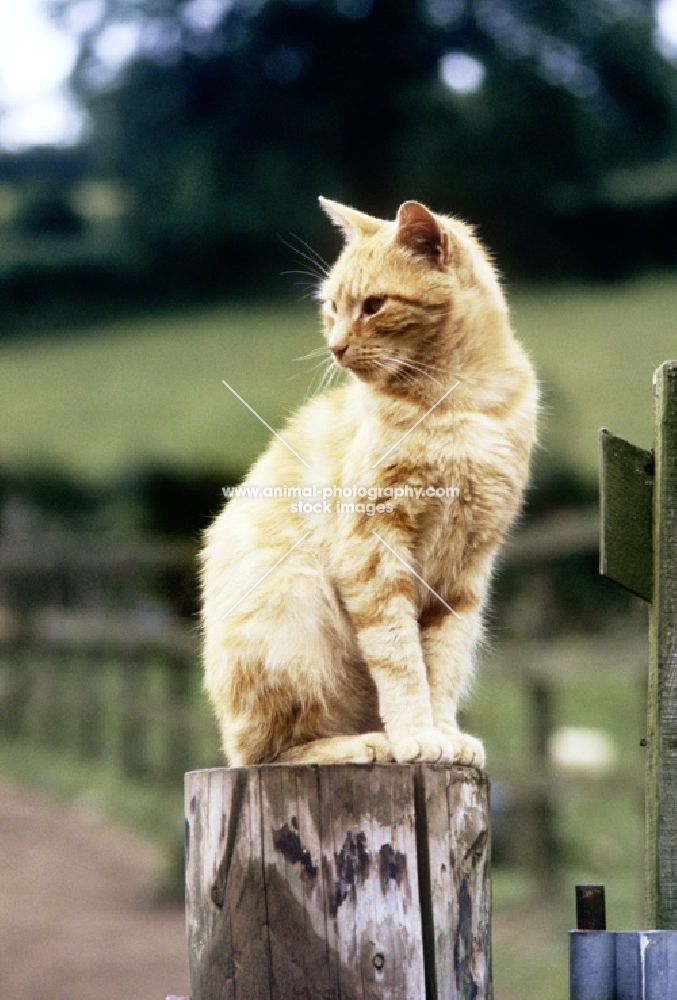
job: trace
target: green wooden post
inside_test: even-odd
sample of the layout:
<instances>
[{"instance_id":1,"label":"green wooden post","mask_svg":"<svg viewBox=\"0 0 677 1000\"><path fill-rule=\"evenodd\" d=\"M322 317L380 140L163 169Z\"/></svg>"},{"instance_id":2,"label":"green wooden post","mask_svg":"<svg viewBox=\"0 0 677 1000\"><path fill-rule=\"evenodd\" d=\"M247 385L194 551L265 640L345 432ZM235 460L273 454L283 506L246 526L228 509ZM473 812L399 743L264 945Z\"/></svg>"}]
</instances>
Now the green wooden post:
<instances>
[{"instance_id":1,"label":"green wooden post","mask_svg":"<svg viewBox=\"0 0 677 1000\"><path fill-rule=\"evenodd\" d=\"M604 430L600 432L601 459L600 472L601 534L600 572L651 603L647 739L645 920L650 929L677 929L677 361L665 362L654 374L654 453L643 451Z\"/></svg>"},{"instance_id":2,"label":"green wooden post","mask_svg":"<svg viewBox=\"0 0 677 1000\"><path fill-rule=\"evenodd\" d=\"M677 929L677 362L663 364L656 372L654 379L654 426L655 472L653 515L653 582L650 631L649 693L648 698L647 832L645 913L650 925L658 929Z\"/></svg>"}]
</instances>

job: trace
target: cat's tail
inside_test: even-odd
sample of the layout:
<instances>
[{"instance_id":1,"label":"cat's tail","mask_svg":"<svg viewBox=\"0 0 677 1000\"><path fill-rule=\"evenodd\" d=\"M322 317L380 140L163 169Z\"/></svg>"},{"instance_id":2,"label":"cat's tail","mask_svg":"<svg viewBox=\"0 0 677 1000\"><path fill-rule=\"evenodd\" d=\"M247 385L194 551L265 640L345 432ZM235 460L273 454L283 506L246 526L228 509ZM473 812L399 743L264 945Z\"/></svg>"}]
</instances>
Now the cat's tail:
<instances>
[{"instance_id":1,"label":"cat's tail","mask_svg":"<svg viewBox=\"0 0 677 1000\"><path fill-rule=\"evenodd\" d=\"M368 763L393 761L394 757L390 742L384 732L371 732L363 734L322 738L292 747L284 751L275 758L274 763Z\"/></svg>"}]
</instances>

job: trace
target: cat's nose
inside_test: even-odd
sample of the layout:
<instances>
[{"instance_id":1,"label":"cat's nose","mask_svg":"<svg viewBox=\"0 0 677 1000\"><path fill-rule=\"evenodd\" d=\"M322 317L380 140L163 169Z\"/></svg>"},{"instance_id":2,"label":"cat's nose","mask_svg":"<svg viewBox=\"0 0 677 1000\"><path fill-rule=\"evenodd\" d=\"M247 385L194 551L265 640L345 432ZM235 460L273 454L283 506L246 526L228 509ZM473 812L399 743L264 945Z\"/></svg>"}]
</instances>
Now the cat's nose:
<instances>
[{"instance_id":1,"label":"cat's nose","mask_svg":"<svg viewBox=\"0 0 677 1000\"><path fill-rule=\"evenodd\" d=\"M341 361L347 349L347 345L345 346L335 346L330 347L331 352L333 353L337 361Z\"/></svg>"}]
</instances>

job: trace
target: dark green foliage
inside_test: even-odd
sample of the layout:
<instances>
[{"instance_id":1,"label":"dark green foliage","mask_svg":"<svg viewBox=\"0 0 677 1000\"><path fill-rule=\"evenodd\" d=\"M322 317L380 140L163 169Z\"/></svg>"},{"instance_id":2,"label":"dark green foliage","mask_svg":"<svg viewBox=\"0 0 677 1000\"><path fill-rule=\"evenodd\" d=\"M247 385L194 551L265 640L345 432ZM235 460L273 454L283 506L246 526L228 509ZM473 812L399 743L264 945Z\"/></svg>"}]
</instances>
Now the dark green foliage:
<instances>
[{"instance_id":1,"label":"dark green foliage","mask_svg":"<svg viewBox=\"0 0 677 1000\"><path fill-rule=\"evenodd\" d=\"M67 202L56 193L48 193L47 195L28 204L21 213L16 223L18 229L26 234L34 236L49 236L66 237L79 235L83 229L83 221Z\"/></svg>"},{"instance_id":2,"label":"dark green foliage","mask_svg":"<svg viewBox=\"0 0 677 1000\"><path fill-rule=\"evenodd\" d=\"M222 488L237 484L237 477L227 472L206 470L190 474L166 467L146 467L118 480L96 486L84 483L60 469L41 466L18 471L0 471L0 522L8 535L46 529L105 532L114 535L143 532L162 536L196 540L220 509L224 501Z\"/></svg>"},{"instance_id":3,"label":"dark green foliage","mask_svg":"<svg viewBox=\"0 0 677 1000\"><path fill-rule=\"evenodd\" d=\"M87 34L73 80L93 119L91 159L100 175L122 178L132 195L125 229L140 269L152 272L157 287L233 291L256 288L255 278L280 264L279 248L271 235L297 232L323 252L333 252L315 201L320 192L390 216L403 199L413 196L476 221L505 269L545 275L576 271L611 278L648 263L677 262L677 246L662 222L664 211L677 212L677 191L662 198L661 213L638 213L636 204L610 204L604 181L616 169L674 157L677 73L653 46L653 8L650 3L612 4L604 0L570 0L556 4L510 0L262 0L234 0L208 28L198 23L195 1L149 0L134 5L134 18L144 23L146 45L114 81L103 80L95 43L106 25L133 17L124 0L108 0L101 25ZM485 67L484 83L475 93L459 93L442 84L439 61L450 51L471 55ZM74 0L61 0L57 7L66 11Z\"/></svg>"},{"instance_id":4,"label":"dark green foliage","mask_svg":"<svg viewBox=\"0 0 677 1000\"><path fill-rule=\"evenodd\" d=\"M130 481L129 487L137 498L142 510L142 529L167 536L190 537L195 539L208 525L225 503L222 491L223 487L235 485L237 480L233 477L216 471L190 474L159 467L144 470Z\"/></svg>"}]
</instances>

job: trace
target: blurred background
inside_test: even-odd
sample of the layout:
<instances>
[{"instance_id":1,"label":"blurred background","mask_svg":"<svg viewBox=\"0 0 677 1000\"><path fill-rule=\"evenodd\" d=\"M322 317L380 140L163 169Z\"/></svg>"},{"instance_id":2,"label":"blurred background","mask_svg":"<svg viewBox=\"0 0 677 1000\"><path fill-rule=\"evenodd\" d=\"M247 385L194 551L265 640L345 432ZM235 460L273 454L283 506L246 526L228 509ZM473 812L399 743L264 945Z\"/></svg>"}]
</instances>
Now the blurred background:
<instances>
[{"instance_id":1,"label":"blurred background","mask_svg":"<svg viewBox=\"0 0 677 1000\"><path fill-rule=\"evenodd\" d=\"M182 905L182 773L221 762L215 728L201 692L196 629L196 553L202 531L270 434L222 383L223 378L275 429L318 387L318 373L304 356L321 343L312 292L320 259L333 260L340 243L317 206L318 193L388 218L410 197L475 222L504 276L516 329L536 364L545 392L542 433L527 509L497 577L484 662L464 723L486 742L493 789L494 970L497 1000L566 1000L568 929L574 925L574 882L604 881L611 929L642 926L643 750L647 652L645 605L597 575L597 430L602 426L650 448L652 371L677 351L677 0L24 0L0 2L0 788L0 941L50 918L27 952L0 970L2 994L18 998L163 995L187 989ZM25 886L50 884L50 906L30 909ZM92 943L115 918L115 946L98 952Z\"/></svg>"}]
</instances>

